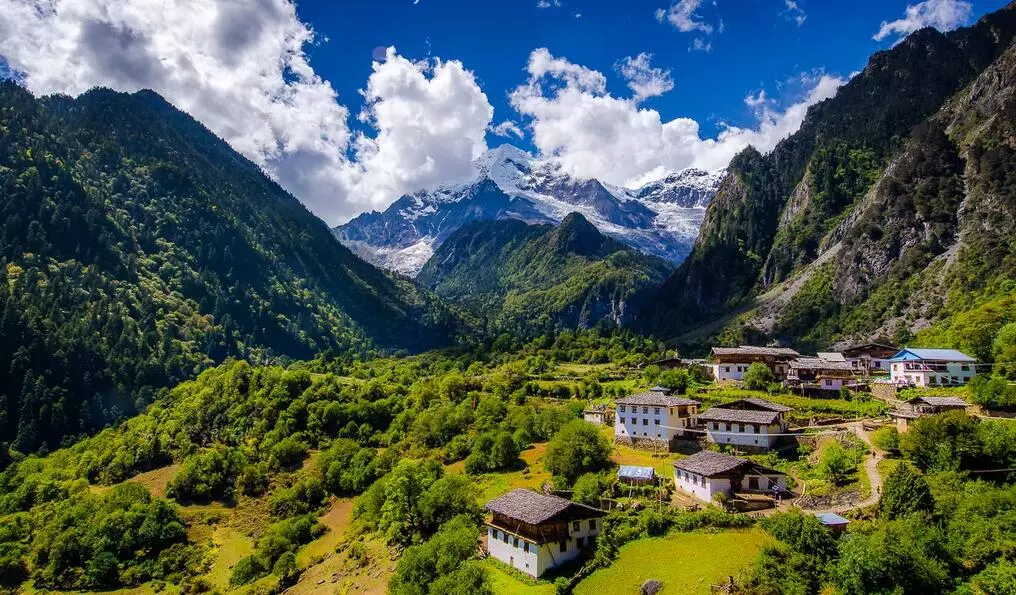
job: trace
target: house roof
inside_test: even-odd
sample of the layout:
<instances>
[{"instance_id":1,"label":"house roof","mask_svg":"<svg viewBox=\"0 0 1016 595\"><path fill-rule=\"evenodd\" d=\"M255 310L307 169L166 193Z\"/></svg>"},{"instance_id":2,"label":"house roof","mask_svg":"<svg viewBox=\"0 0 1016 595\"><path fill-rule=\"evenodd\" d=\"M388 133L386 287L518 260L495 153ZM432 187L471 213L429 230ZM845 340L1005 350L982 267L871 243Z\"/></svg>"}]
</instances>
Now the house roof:
<instances>
[{"instance_id":1,"label":"house roof","mask_svg":"<svg viewBox=\"0 0 1016 595\"><path fill-rule=\"evenodd\" d=\"M485 507L491 511L533 525L542 523L573 507L583 509L587 512L603 513L597 509L555 496L542 494L528 489L518 488L488 502Z\"/></svg>"},{"instance_id":2,"label":"house roof","mask_svg":"<svg viewBox=\"0 0 1016 595\"><path fill-rule=\"evenodd\" d=\"M891 345L884 344L873 342L860 344L844 348L840 351L844 353L855 353L869 351L875 351L898 350L898 347Z\"/></svg>"},{"instance_id":3,"label":"house roof","mask_svg":"<svg viewBox=\"0 0 1016 595\"><path fill-rule=\"evenodd\" d=\"M781 357L796 357L800 354L791 348L773 347L740 346L738 347L712 347L712 355L740 355L755 356L759 355Z\"/></svg>"},{"instance_id":4,"label":"house roof","mask_svg":"<svg viewBox=\"0 0 1016 595\"><path fill-rule=\"evenodd\" d=\"M912 348L905 347L889 359L891 361L915 361L919 360L932 361L959 362L975 362L975 359L957 350L947 349Z\"/></svg>"},{"instance_id":5,"label":"house roof","mask_svg":"<svg viewBox=\"0 0 1016 595\"><path fill-rule=\"evenodd\" d=\"M923 416L919 412L911 410L895 409L889 412L890 417L896 418L917 419Z\"/></svg>"},{"instance_id":6,"label":"house roof","mask_svg":"<svg viewBox=\"0 0 1016 595\"><path fill-rule=\"evenodd\" d=\"M829 512L827 513L818 513L816 516L822 525L842 525L850 523L849 520L833 512Z\"/></svg>"},{"instance_id":7,"label":"house roof","mask_svg":"<svg viewBox=\"0 0 1016 595\"><path fill-rule=\"evenodd\" d=\"M828 362L846 362L845 356L839 352L818 352L817 355L819 359L824 360Z\"/></svg>"},{"instance_id":8,"label":"house roof","mask_svg":"<svg viewBox=\"0 0 1016 595\"><path fill-rule=\"evenodd\" d=\"M777 421L780 415L779 412L771 411L764 411L745 409L728 409L720 407L714 407L703 412L698 415L698 420L711 421L734 422L742 423L771 424Z\"/></svg>"},{"instance_id":9,"label":"house roof","mask_svg":"<svg viewBox=\"0 0 1016 595\"><path fill-rule=\"evenodd\" d=\"M752 464L749 460L712 451L704 450L685 458L674 461L673 466L677 469L709 477L731 471Z\"/></svg>"},{"instance_id":10,"label":"house roof","mask_svg":"<svg viewBox=\"0 0 1016 595\"><path fill-rule=\"evenodd\" d=\"M621 465L616 476L620 478L646 480L655 478L655 469L651 467L635 466L627 465Z\"/></svg>"},{"instance_id":11,"label":"house roof","mask_svg":"<svg viewBox=\"0 0 1016 595\"><path fill-rule=\"evenodd\" d=\"M920 396L910 400L912 402L919 401L935 407L964 407L968 406L968 403L962 399L957 397L946 397Z\"/></svg>"},{"instance_id":12,"label":"house roof","mask_svg":"<svg viewBox=\"0 0 1016 595\"><path fill-rule=\"evenodd\" d=\"M789 362L789 368L794 369L825 370L847 371L851 373L852 369L849 363L842 359L838 361L834 360L828 360L817 357L800 357Z\"/></svg>"},{"instance_id":13,"label":"house roof","mask_svg":"<svg viewBox=\"0 0 1016 595\"><path fill-rule=\"evenodd\" d=\"M752 408L761 409L769 411L782 412L787 412L792 410L792 408L769 401L765 399L754 397L748 397L723 404L721 407L728 408L740 408L747 404L753 406L748 408ZM734 407L736 405L739 407Z\"/></svg>"},{"instance_id":14,"label":"house roof","mask_svg":"<svg viewBox=\"0 0 1016 595\"><path fill-rule=\"evenodd\" d=\"M650 391L614 400L617 405L643 405L665 407L674 407L684 405L699 405L699 401L682 397L673 397L660 392Z\"/></svg>"}]
</instances>

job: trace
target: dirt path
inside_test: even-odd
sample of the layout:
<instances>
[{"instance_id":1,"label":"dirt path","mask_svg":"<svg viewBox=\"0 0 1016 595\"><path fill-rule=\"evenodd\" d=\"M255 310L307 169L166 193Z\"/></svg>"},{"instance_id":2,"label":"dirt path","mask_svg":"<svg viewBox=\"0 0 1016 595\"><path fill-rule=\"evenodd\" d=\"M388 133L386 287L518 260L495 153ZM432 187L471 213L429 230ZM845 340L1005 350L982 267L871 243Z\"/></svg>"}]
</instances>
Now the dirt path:
<instances>
[{"instance_id":1,"label":"dirt path","mask_svg":"<svg viewBox=\"0 0 1016 595\"><path fill-rule=\"evenodd\" d=\"M832 512L839 514L873 505L878 501L881 495L883 480L878 469L878 464L884 457L884 453L875 447L867 433L863 430L862 422L855 422L847 425L868 447L873 455L865 459L863 466L871 487L870 495L863 500L854 504L824 509L803 509L814 514Z\"/></svg>"}]
</instances>

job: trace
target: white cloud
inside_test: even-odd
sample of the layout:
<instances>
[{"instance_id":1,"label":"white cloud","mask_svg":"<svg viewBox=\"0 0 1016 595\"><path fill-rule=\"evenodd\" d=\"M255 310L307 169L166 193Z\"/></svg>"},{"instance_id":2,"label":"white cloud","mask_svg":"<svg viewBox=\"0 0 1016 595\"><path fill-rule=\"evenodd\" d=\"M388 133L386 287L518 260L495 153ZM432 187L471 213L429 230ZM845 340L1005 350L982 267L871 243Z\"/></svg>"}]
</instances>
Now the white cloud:
<instances>
[{"instance_id":1,"label":"white cloud","mask_svg":"<svg viewBox=\"0 0 1016 595\"><path fill-rule=\"evenodd\" d=\"M377 131L376 136L357 135L354 143L355 161L337 173L339 185L366 206L386 205L404 193L440 184L464 181L476 174L472 161L486 150L485 132L493 117L493 109L471 73L458 61L429 60L413 62L399 55L390 47L385 62L375 62L364 93L367 106L359 118Z\"/></svg>"},{"instance_id":2,"label":"white cloud","mask_svg":"<svg viewBox=\"0 0 1016 595\"><path fill-rule=\"evenodd\" d=\"M667 21L680 32L689 32L698 31L708 35L713 32L714 26L708 23L696 13L702 3L702 0L675 0L668 9L659 8L655 12L655 17L660 23Z\"/></svg>"},{"instance_id":3,"label":"white cloud","mask_svg":"<svg viewBox=\"0 0 1016 595\"><path fill-rule=\"evenodd\" d=\"M891 35L898 35L897 41L909 34L922 28L930 26L943 31L947 31L963 25L968 22L972 14L972 6L970 2L959 0L927 0L916 4L907 6L904 17L890 22L883 21L878 32L873 36L873 40L880 41Z\"/></svg>"},{"instance_id":4,"label":"white cloud","mask_svg":"<svg viewBox=\"0 0 1016 595\"><path fill-rule=\"evenodd\" d=\"M669 70L652 67L650 63L652 55L644 52L634 57L628 57L618 62L617 68L621 74L627 81L628 86L634 93L634 101L639 102L644 99L661 95L673 89L674 83Z\"/></svg>"},{"instance_id":5,"label":"white cloud","mask_svg":"<svg viewBox=\"0 0 1016 595\"><path fill-rule=\"evenodd\" d=\"M502 137L507 137L514 136L520 138L524 138L524 132L516 122L509 120L505 120L496 125L491 128L491 132Z\"/></svg>"},{"instance_id":6,"label":"white cloud","mask_svg":"<svg viewBox=\"0 0 1016 595\"><path fill-rule=\"evenodd\" d=\"M315 73L303 49L316 40L313 30L299 20L292 0L224 0L214 3L203 0L0 0L0 53L33 92L77 94L98 85L125 91L150 88L200 121L262 167L316 213L333 224L367 208L382 208L403 192L465 176L472 159L486 148L483 135L492 117L492 108L471 74L457 61L410 62L387 49L385 63L377 63L364 91L369 107L363 117L376 131L374 138L351 133L348 112L329 83Z\"/></svg>"},{"instance_id":7,"label":"white cloud","mask_svg":"<svg viewBox=\"0 0 1016 595\"><path fill-rule=\"evenodd\" d=\"M807 17L805 11L801 8L796 0L783 0L786 8L782 13L787 19L795 22L799 27L803 25Z\"/></svg>"},{"instance_id":8,"label":"white cloud","mask_svg":"<svg viewBox=\"0 0 1016 595\"><path fill-rule=\"evenodd\" d=\"M714 138L702 139L698 123L688 117L664 121L659 112L639 107L637 99L616 97L606 91L602 74L552 55L544 48L531 53L528 67L529 79L510 94L512 106L530 120L533 142L543 156L556 160L565 172L580 178L596 178L611 183L633 186L658 178L668 172L692 166L710 169L724 167L737 152L749 145L768 152L781 140L798 129L809 105L832 96L844 80L826 75L808 76L809 90L803 99L781 111L761 92L745 100L758 118L755 128L727 126Z\"/></svg>"},{"instance_id":9,"label":"white cloud","mask_svg":"<svg viewBox=\"0 0 1016 595\"><path fill-rule=\"evenodd\" d=\"M561 7L561 0L538 0L537 5L538 9L539 8Z\"/></svg>"},{"instance_id":10,"label":"white cloud","mask_svg":"<svg viewBox=\"0 0 1016 595\"><path fill-rule=\"evenodd\" d=\"M700 51L708 53L712 51L712 41L708 42L702 38L697 37L689 47L689 51Z\"/></svg>"}]
</instances>

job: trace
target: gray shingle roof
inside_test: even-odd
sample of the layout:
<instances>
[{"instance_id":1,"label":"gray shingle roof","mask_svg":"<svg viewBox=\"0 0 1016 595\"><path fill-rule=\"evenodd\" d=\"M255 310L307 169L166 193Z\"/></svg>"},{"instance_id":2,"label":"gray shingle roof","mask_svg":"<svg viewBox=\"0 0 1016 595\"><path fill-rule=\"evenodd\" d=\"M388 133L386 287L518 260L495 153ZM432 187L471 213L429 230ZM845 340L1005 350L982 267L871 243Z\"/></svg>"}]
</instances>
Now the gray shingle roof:
<instances>
[{"instance_id":1,"label":"gray shingle roof","mask_svg":"<svg viewBox=\"0 0 1016 595\"><path fill-rule=\"evenodd\" d=\"M752 464L749 460L712 451L700 451L686 458L674 461L673 466L678 469L709 477L731 471Z\"/></svg>"},{"instance_id":2,"label":"gray shingle roof","mask_svg":"<svg viewBox=\"0 0 1016 595\"><path fill-rule=\"evenodd\" d=\"M698 415L699 421L714 421L731 422L765 424L766 425L774 423L779 419L779 412L771 411L763 411L743 409L727 409L720 407L714 407L703 412Z\"/></svg>"},{"instance_id":3,"label":"gray shingle roof","mask_svg":"<svg viewBox=\"0 0 1016 595\"><path fill-rule=\"evenodd\" d=\"M790 362L788 366L792 369L827 370L831 370L851 372L852 368L850 364L844 361L838 361L828 360L816 357L800 357Z\"/></svg>"},{"instance_id":4,"label":"gray shingle roof","mask_svg":"<svg viewBox=\"0 0 1016 595\"><path fill-rule=\"evenodd\" d=\"M731 408L731 405L742 403L747 403L757 408L769 411L782 412L792 411L793 408L772 402L765 399L754 397L750 397L728 402L720 407Z\"/></svg>"},{"instance_id":5,"label":"gray shingle roof","mask_svg":"<svg viewBox=\"0 0 1016 595\"><path fill-rule=\"evenodd\" d=\"M796 357L800 354L791 348L773 347L740 346L738 347L713 347L711 352L715 355L752 355Z\"/></svg>"},{"instance_id":6,"label":"gray shingle roof","mask_svg":"<svg viewBox=\"0 0 1016 595\"><path fill-rule=\"evenodd\" d=\"M485 507L491 511L533 525L542 523L560 514L571 507L578 507L587 511L599 512L597 509L579 504L560 497L542 494L528 489L518 488L507 493L487 503Z\"/></svg>"},{"instance_id":7,"label":"gray shingle roof","mask_svg":"<svg viewBox=\"0 0 1016 595\"><path fill-rule=\"evenodd\" d=\"M912 399L915 401L920 401L932 406L941 407L946 406L961 407L965 407L969 404L962 399L955 397L944 397L923 396Z\"/></svg>"},{"instance_id":8,"label":"gray shingle roof","mask_svg":"<svg viewBox=\"0 0 1016 595\"><path fill-rule=\"evenodd\" d=\"M637 394L619 399L614 400L617 405L641 405L665 407L674 407L684 405L697 405L701 403L695 400L681 397L674 397L658 392L651 391Z\"/></svg>"}]
</instances>

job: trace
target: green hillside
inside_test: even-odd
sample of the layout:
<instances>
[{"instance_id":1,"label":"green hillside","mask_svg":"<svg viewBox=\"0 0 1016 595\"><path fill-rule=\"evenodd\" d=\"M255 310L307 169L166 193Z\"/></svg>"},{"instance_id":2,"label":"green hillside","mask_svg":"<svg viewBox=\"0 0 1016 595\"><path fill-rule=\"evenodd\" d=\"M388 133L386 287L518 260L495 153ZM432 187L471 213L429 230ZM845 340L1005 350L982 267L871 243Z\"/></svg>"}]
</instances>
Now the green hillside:
<instances>
[{"instance_id":1,"label":"green hillside","mask_svg":"<svg viewBox=\"0 0 1016 595\"><path fill-rule=\"evenodd\" d=\"M444 242L415 279L447 300L466 306L483 317L492 333L509 333L523 337L565 329L587 328L602 323L614 326L623 324L638 307L648 291L660 283L670 270L666 262L644 254L602 234L579 213L571 213L558 225L529 225L514 219L475 222L459 229Z\"/></svg>"},{"instance_id":2,"label":"green hillside","mask_svg":"<svg viewBox=\"0 0 1016 595\"><path fill-rule=\"evenodd\" d=\"M0 434L20 450L57 447L65 440L90 432L152 400L156 393L231 355L263 361L310 357L322 351L431 348L450 342L458 320L426 293L359 260L333 239L326 226L258 169L198 123L151 92L124 94L98 89L74 99L63 96L36 98L13 82L0 82Z\"/></svg>"}]
</instances>

